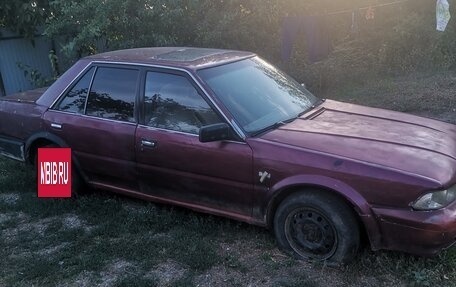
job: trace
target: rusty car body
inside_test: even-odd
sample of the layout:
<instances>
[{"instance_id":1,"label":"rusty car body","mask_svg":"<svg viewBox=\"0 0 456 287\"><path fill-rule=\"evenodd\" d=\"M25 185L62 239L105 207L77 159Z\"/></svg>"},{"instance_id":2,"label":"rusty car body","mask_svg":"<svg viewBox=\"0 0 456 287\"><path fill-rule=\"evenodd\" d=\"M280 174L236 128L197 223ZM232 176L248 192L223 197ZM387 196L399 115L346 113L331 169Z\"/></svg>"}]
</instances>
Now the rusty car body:
<instances>
[{"instance_id":1,"label":"rusty car body","mask_svg":"<svg viewBox=\"0 0 456 287\"><path fill-rule=\"evenodd\" d=\"M72 147L74 165L80 178L89 186L158 202L177 205L274 229L279 246L296 257L333 262L349 262L357 252L362 234L366 235L373 250L385 249L402 251L422 255L432 255L454 244L456 239L456 126L435 120L397 112L316 98L293 80L252 53L235 51L195 48L142 48L103 53L81 59L48 88L20 93L0 99L0 154L25 162L33 162L38 148L50 146Z\"/></svg>"}]
</instances>

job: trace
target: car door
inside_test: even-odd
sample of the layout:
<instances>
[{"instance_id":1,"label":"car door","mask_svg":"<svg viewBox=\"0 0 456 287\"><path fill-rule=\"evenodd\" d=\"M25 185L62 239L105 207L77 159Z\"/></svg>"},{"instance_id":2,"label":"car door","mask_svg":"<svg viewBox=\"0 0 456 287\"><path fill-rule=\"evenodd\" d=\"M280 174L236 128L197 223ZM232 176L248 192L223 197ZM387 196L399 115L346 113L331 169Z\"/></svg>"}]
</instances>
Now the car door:
<instances>
[{"instance_id":1,"label":"car door","mask_svg":"<svg viewBox=\"0 0 456 287\"><path fill-rule=\"evenodd\" d=\"M159 198L207 209L223 213L250 216L252 203L252 151L248 145L241 141L226 141L203 143L199 141L198 133L201 126L223 122L222 118L206 100L193 80L185 73L163 70L150 70L145 72L142 88L143 102L143 119L136 132L136 147L140 188L142 192Z\"/></svg>"},{"instance_id":2,"label":"car door","mask_svg":"<svg viewBox=\"0 0 456 287\"><path fill-rule=\"evenodd\" d=\"M54 106L45 114L44 119L50 132L61 138L72 148L73 154L78 160L84 171L89 177L91 181L106 184L129 187L137 187L136 180L135 145L136 116L135 107L138 92L139 70L129 66L97 65L91 67L83 74Z\"/></svg>"}]
</instances>

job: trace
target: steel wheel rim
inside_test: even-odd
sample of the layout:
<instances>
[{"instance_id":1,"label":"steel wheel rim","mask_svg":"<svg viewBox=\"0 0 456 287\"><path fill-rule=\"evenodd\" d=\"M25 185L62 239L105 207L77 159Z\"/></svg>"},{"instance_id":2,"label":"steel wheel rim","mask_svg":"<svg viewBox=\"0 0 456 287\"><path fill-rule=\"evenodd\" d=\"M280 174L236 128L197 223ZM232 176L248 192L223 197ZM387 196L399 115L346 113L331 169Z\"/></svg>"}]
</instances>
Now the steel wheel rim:
<instances>
[{"instance_id":1,"label":"steel wheel rim","mask_svg":"<svg viewBox=\"0 0 456 287\"><path fill-rule=\"evenodd\" d=\"M319 211L313 208L307 207L302 207L294 210L287 215L285 222L285 236L292 249L300 256L308 259L321 261L329 258L335 253L338 241L336 231L333 225L329 219Z\"/></svg>"}]
</instances>

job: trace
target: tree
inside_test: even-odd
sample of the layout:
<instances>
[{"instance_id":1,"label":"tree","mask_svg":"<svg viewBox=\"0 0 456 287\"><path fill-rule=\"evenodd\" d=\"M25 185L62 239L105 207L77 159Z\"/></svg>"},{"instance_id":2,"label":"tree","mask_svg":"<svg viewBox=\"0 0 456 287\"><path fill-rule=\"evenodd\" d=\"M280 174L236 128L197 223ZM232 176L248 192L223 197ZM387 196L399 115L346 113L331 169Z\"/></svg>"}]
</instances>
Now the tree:
<instances>
[{"instance_id":1,"label":"tree","mask_svg":"<svg viewBox=\"0 0 456 287\"><path fill-rule=\"evenodd\" d=\"M50 13L48 0L2 0L0 3L0 27L5 27L26 37L32 39L38 28L42 27Z\"/></svg>"},{"instance_id":2,"label":"tree","mask_svg":"<svg viewBox=\"0 0 456 287\"><path fill-rule=\"evenodd\" d=\"M159 3L163 1L139 0L80 0L76 1L56 0L51 2L52 15L47 19L45 34L52 38L63 37L62 51L69 57L78 57L106 50L147 46L157 46L175 43L175 34L168 30L175 17L169 15L169 8L164 4Z\"/></svg>"}]
</instances>

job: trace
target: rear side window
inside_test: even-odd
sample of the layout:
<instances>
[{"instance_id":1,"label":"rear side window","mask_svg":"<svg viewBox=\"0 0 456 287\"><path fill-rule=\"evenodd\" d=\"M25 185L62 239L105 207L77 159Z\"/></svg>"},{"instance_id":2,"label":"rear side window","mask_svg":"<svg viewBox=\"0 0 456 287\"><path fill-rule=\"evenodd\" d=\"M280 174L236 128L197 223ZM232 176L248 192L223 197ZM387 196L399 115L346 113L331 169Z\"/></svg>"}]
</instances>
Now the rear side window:
<instances>
[{"instance_id":1,"label":"rear side window","mask_svg":"<svg viewBox=\"0 0 456 287\"><path fill-rule=\"evenodd\" d=\"M131 122L135 122L134 115L134 106L136 95L137 83L139 72L138 70L121 68L99 67L96 72L88 98L86 114L92 116L108 119Z\"/></svg>"},{"instance_id":2,"label":"rear side window","mask_svg":"<svg viewBox=\"0 0 456 287\"><path fill-rule=\"evenodd\" d=\"M94 66L87 71L84 75L72 88L58 104L55 108L56 110L68 112L73 113L83 114L85 106L87 95L89 87L95 68Z\"/></svg>"}]
</instances>

